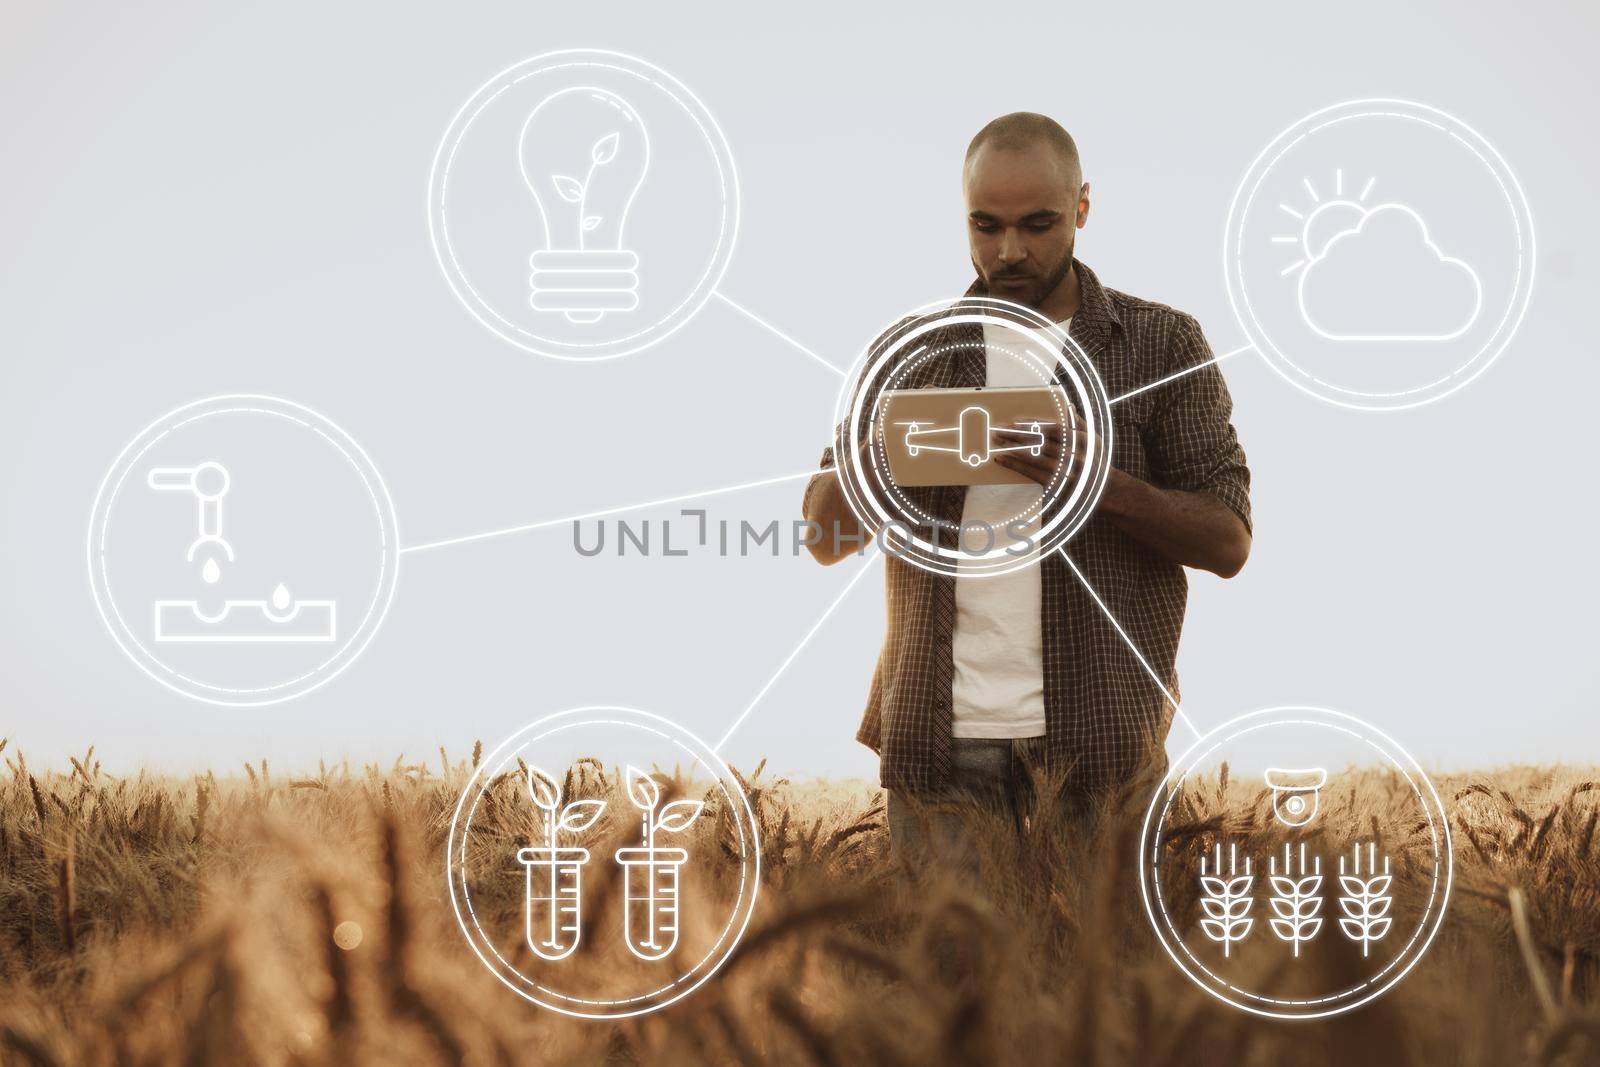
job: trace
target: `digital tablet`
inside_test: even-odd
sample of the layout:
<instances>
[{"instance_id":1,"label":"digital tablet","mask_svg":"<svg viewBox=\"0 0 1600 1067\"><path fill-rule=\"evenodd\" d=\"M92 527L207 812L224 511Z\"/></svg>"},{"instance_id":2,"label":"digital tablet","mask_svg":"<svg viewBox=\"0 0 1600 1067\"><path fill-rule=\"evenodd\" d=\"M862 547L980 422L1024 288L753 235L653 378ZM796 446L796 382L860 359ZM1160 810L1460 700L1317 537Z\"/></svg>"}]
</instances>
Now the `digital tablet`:
<instances>
[{"instance_id":1,"label":"digital tablet","mask_svg":"<svg viewBox=\"0 0 1600 1067\"><path fill-rule=\"evenodd\" d=\"M992 461L997 455L1025 450L1039 456L1050 428L1069 430L1078 417L1060 387L1027 386L1017 387L936 388L885 391L880 398L877 423L878 447L888 460L890 477L900 486L1027 484L1031 480ZM999 436L997 430L1015 430L1013 435Z\"/></svg>"}]
</instances>

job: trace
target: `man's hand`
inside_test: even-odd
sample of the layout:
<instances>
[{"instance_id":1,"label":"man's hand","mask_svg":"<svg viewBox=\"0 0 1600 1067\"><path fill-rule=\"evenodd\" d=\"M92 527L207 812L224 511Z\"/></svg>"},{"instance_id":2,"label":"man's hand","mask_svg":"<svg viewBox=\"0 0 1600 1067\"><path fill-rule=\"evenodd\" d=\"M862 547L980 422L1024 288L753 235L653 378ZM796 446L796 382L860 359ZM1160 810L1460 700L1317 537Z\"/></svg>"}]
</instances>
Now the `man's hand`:
<instances>
[{"instance_id":1,"label":"man's hand","mask_svg":"<svg viewBox=\"0 0 1600 1067\"><path fill-rule=\"evenodd\" d=\"M1205 569L1225 578L1238 573L1248 557L1252 541L1248 527L1231 509L1209 493L1160 489L1113 467L1095 511L1137 541L1178 564ZM1036 458L1030 449L994 454L993 462L1048 487L1066 452L1060 425L1040 426L1045 439ZM1071 479L1082 477L1094 438L1081 424L1075 426L1071 434ZM994 448L1036 443L1037 437L1026 430L994 428Z\"/></svg>"},{"instance_id":2,"label":"man's hand","mask_svg":"<svg viewBox=\"0 0 1600 1067\"><path fill-rule=\"evenodd\" d=\"M997 427L991 430L994 447L1031 446L1020 450L994 454L993 460L997 465L1022 475L1042 486L1048 487L1065 460L1064 456L1070 456L1072 478L1080 477L1095 438L1081 424L1075 423L1068 442L1059 422L1040 427L1043 440L1039 455L1033 456L1031 447L1038 442L1038 436L1029 430Z\"/></svg>"},{"instance_id":3,"label":"man's hand","mask_svg":"<svg viewBox=\"0 0 1600 1067\"><path fill-rule=\"evenodd\" d=\"M849 506L844 487L845 478L867 477L871 467L871 439L862 440L856 453L857 463L850 463L845 440L842 435L836 435L834 450L835 467L819 473L808 487L804 517L822 532L814 542L808 542L809 551L821 564L830 565L852 554L859 540L860 548L870 541L874 531L863 527ZM856 490L865 491L864 487L857 485Z\"/></svg>"}]
</instances>

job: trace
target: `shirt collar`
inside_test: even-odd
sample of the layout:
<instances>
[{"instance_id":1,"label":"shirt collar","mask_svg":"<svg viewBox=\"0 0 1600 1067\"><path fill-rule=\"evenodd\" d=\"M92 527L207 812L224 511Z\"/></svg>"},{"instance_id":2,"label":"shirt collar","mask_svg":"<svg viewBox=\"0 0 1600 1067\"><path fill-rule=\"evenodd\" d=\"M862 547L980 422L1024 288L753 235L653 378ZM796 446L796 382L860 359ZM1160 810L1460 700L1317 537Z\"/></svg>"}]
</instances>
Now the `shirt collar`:
<instances>
[{"instance_id":1,"label":"shirt collar","mask_svg":"<svg viewBox=\"0 0 1600 1067\"><path fill-rule=\"evenodd\" d=\"M1082 332L1104 338L1114 329L1120 330L1122 326L1121 320L1094 272L1080 260L1074 260L1080 287L1080 306L1072 320L1072 333ZM990 294L980 277L974 282L965 295L972 296L985 296Z\"/></svg>"}]
</instances>

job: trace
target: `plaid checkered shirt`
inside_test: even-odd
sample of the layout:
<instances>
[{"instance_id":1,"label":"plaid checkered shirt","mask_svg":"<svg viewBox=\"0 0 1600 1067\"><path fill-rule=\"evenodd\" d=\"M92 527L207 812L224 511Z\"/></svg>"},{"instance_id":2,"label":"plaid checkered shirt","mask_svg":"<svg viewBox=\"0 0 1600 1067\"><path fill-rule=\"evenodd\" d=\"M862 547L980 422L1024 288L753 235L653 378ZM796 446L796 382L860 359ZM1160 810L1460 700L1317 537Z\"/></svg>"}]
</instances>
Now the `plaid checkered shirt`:
<instances>
[{"instance_id":1,"label":"plaid checkered shirt","mask_svg":"<svg viewBox=\"0 0 1600 1067\"><path fill-rule=\"evenodd\" d=\"M1116 788L1159 760L1173 709L1113 625L1057 553L1041 562L1046 769L1067 775L1070 788L1089 791ZM953 643L956 578L926 571L885 552L887 629L857 739L878 752L882 785L911 792L935 792L951 774ZM1113 466L1156 487L1210 493L1250 525L1249 468L1230 421L1232 402L1223 377L1214 364L1113 404ZM1134 540L1098 515L1087 522L1064 549L1171 693L1179 694L1174 664L1188 597L1185 569ZM1214 358L1195 319L1171 308L1102 287L1093 272L1078 262L1081 302L1068 331L1098 370L1112 398ZM954 324L925 339L929 347L953 346L954 351L919 371L911 386L970 387L985 384L981 325ZM952 528L961 523L965 488L940 486L919 502ZM824 451L821 467L833 468L834 448ZM807 498L821 479L835 475L823 472L807 483ZM979 281L968 295L986 293Z\"/></svg>"}]
</instances>

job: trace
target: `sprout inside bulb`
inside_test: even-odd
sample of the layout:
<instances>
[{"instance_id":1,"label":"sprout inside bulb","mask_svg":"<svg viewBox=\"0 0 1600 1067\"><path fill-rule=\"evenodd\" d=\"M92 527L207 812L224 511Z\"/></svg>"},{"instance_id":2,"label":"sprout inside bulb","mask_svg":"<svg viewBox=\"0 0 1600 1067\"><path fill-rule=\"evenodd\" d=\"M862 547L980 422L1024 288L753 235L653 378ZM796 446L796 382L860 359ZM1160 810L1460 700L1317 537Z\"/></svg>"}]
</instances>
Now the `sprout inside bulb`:
<instances>
[{"instance_id":1,"label":"sprout inside bulb","mask_svg":"<svg viewBox=\"0 0 1600 1067\"><path fill-rule=\"evenodd\" d=\"M605 89L585 86L564 89L541 100L524 123L518 145L521 174L539 210L544 227L544 244L530 255L530 307L539 312L559 313L574 324L594 324L607 315L633 311L638 305L638 255L624 244L626 217L649 169L649 137L638 114L623 98Z\"/></svg>"}]
</instances>

